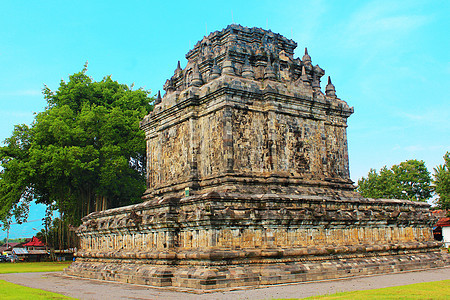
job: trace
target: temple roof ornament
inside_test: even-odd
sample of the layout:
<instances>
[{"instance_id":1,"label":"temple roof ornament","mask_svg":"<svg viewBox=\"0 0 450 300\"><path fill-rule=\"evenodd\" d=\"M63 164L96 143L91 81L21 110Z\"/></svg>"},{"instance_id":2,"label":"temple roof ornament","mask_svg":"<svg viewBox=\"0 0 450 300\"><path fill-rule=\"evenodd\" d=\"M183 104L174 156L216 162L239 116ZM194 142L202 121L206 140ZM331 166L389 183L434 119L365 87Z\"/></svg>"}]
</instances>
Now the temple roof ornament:
<instances>
[{"instance_id":1,"label":"temple roof ornament","mask_svg":"<svg viewBox=\"0 0 450 300\"><path fill-rule=\"evenodd\" d=\"M160 91L158 91L157 98L155 99L155 103L153 104L157 105L161 103L161 99L162 100Z\"/></svg>"},{"instance_id":2,"label":"temple roof ornament","mask_svg":"<svg viewBox=\"0 0 450 300\"><path fill-rule=\"evenodd\" d=\"M254 71L252 66L251 66L249 62L248 55L245 56L245 62L242 71L242 76L248 79L255 79Z\"/></svg>"},{"instance_id":3,"label":"temple roof ornament","mask_svg":"<svg viewBox=\"0 0 450 300\"><path fill-rule=\"evenodd\" d=\"M268 57L267 67L265 68L264 79L275 80L277 79L274 68L272 66L270 55Z\"/></svg>"},{"instance_id":4,"label":"temple roof ornament","mask_svg":"<svg viewBox=\"0 0 450 300\"><path fill-rule=\"evenodd\" d=\"M200 87L203 83L202 77L199 71L198 65L197 62L194 66L193 71L193 75L191 83L194 86Z\"/></svg>"},{"instance_id":5,"label":"temple roof ornament","mask_svg":"<svg viewBox=\"0 0 450 300\"><path fill-rule=\"evenodd\" d=\"M335 86L332 84L330 76L328 76L328 82L326 86L326 94L328 97L335 98L337 97L336 94Z\"/></svg>"},{"instance_id":6,"label":"temple roof ornament","mask_svg":"<svg viewBox=\"0 0 450 300\"><path fill-rule=\"evenodd\" d=\"M174 91L174 87L173 80L172 78L168 79L167 79L163 87L163 89L167 92L165 93L170 93Z\"/></svg>"},{"instance_id":7,"label":"temple roof ornament","mask_svg":"<svg viewBox=\"0 0 450 300\"><path fill-rule=\"evenodd\" d=\"M309 85L310 82L309 81L308 74L307 76L306 70L304 64L302 67L302 73L300 77L301 81L305 84Z\"/></svg>"},{"instance_id":8,"label":"temple roof ornament","mask_svg":"<svg viewBox=\"0 0 450 300\"><path fill-rule=\"evenodd\" d=\"M310 54L309 56L306 46L305 49L305 53L303 57L302 58L303 63L307 65L311 64L311 59Z\"/></svg>"},{"instance_id":9,"label":"temple roof ornament","mask_svg":"<svg viewBox=\"0 0 450 300\"><path fill-rule=\"evenodd\" d=\"M180 66L180 62L178 59L177 67L175 71L175 73L177 73L181 71L182 71L181 64Z\"/></svg>"},{"instance_id":10,"label":"temple roof ornament","mask_svg":"<svg viewBox=\"0 0 450 300\"><path fill-rule=\"evenodd\" d=\"M224 62L223 60L222 70L222 74L233 75L235 74L233 66L233 63L230 58L230 50L227 50L226 52L226 56Z\"/></svg>"},{"instance_id":11,"label":"temple roof ornament","mask_svg":"<svg viewBox=\"0 0 450 300\"><path fill-rule=\"evenodd\" d=\"M219 77L220 77L221 73L221 71L218 65L217 64L217 58L215 58L210 77L210 78L208 79L213 80Z\"/></svg>"},{"instance_id":12,"label":"temple roof ornament","mask_svg":"<svg viewBox=\"0 0 450 300\"><path fill-rule=\"evenodd\" d=\"M222 76L240 77L261 84L266 80L277 82L293 86L302 93L310 93L313 97L336 99L335 91L322 92L320 85L321 77L325 74L324 70L317 65L313 66L306 47L302 58L294 58L294 53L297 43L269 30L264 30L260 28L250 28L235 24L233 24L220 31L216 31L206 36L200 41L186 54L187 64L183 69L179 60L173 76L164 85L165 94L162 99L163 106L170 106L177 102L178 97L184 95L184 91L192 87L199 88L216 80L229 80ZM165 100L168 96L171 100L166 103Z\"/></svg>"}]
</instances>

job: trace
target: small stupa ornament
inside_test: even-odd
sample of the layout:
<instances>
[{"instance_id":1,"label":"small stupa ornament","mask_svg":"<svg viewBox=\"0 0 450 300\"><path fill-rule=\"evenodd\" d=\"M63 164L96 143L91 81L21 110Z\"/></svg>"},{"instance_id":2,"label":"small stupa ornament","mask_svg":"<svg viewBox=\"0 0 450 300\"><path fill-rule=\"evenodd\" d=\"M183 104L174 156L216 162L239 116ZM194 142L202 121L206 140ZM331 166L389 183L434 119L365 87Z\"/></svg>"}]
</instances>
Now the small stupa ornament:
<instances>
[{"instance_id":1,"label":"small stupa ornament","mask_svg":"<svg viewBox=\"0 0 450 300\"><path fill-rule=\"evenodd\" d=\"M326 86L326 90L325 91L327 96L332 98L336 98L337 97L336 94L335 86L332 84L330 76L328 76L328 82Z\"/></svg>"}]
</instances>

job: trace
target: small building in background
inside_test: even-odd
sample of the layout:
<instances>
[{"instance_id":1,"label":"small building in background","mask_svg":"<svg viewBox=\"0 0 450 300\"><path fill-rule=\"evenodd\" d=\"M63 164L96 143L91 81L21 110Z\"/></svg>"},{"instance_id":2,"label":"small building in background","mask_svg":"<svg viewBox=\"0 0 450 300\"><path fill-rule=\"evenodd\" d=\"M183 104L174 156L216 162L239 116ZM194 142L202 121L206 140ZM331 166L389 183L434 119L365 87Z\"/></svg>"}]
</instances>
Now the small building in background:
<instances>
[{"instance_id":1,"label":"small building in background","mask_svg":"<svg viewBox=\"0 0 450 300\"><path fill-rule=\"evenodd\" d=\"M30 261L36 261L47 260L49 257L49 253L45 244L37 237L33 237L32 239L24 243L20 244L20 247L16 247L12 249L13 254L17 255L19 260Z\"/></svg>"},{"instance_id":2,"label":"small building in background","mask_svg":"<svg viewBox=\"0 0 450 300\"><path fill-rule=\"evenodd\" d=\"M444 242L444 246L449 249L450 245L450 217L443 217L436 223L433 229L433 233L435 237L436 240L439 240Z\"/></svg>"},{"instance_id":3,"label":"small building in background","mask_svg":"<svg viewBox=\"0 0 450 300\"><path fill-rule=\"evenodd\" d=\"M23 246L27 249L28 253L28 260L31 261L39 261L44 260L48 258L49 254L47 250L47 246L38 238L34 236L28 243L23 244Z\"/></svg>"},{"instance_id":4,"label":"small building in background","mask_svg":"<svg viewBox=\"0 0 450 300\"><path fill-rule=\"evenodd\" d=\"M40 239L34 236L33 237L29 242L23 244L23 248L24 247L28 250L45 250L46 246Z\"/></svg>"},{"instance_id":5,"label":"small building in background","mask_svg":"<svg viewBox=\"0 0 450 300\"><path fill-rule=\"evenodd\" d=\"M26 248L25 248L16 247L12 249L12 255L16 257L18 261L27 261L28 259L28 252Z\"/></svg>"},{"instance_id":6,"label":"small building in background","mask_svg":"<svg viewBox=\"0 0 450 300\"><path fill-rule=\"evenodd\" d=\"M21 243L11 242L13 243L8 243L1 246L0 247L0 254L3 255L7 255L12 254L12 249Z\"/></svg>"}]
</instances>

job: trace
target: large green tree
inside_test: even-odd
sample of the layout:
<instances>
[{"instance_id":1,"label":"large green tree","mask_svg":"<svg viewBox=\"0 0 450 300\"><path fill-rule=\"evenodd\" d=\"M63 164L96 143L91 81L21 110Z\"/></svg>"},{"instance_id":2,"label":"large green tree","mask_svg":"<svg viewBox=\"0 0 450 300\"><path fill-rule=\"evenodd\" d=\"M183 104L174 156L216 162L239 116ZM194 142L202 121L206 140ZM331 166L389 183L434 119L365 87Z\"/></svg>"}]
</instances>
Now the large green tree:
<instances>
[{"instance_id":1,"label":"large green tree","mask_svg":"<svg viewBox=\"0 0 450 300\"><path fill-rule=\"evenodd\" d=\"M379 173L375 170L371 169L366 179L365 176L358 181L358 190L362 196L370 198L391 198L418 201L425 201L430 198L431 198L433 190L431 186L431 177L423 161L415 160L408 160L397 165L393 165L389 170L386 166L381 169Z\"/></svg>"},{"instance_id":2,"label":"large green tree","mask_svg":"<svg viewBox=\"0 0 450 300\"><path fill-rule=\"evenodd\" d=\"M450 152L447 152L444 156L444 164L438 165L434 170L434 178L435 190L439 197L437 201L438 206L443 209L450 209Z\"/></svg>"},{"instance_id":3,"label":"large green tree","mask_svg":"<svg viewBox=\"0 0 450 300\"><path fill-rule=\"evenodd\" d=\"M152 108L149 92L141 89L134 90L125 84L121 84L107 76L98 82L87 76L85 67L82 71L69 76L69 82L62 81L57 91L51 91L48 87L44 87L44 95L48 105L44 111L36 115L32 126L22 125L15 126L12 136L5 140L5 146L0 148L1 169L0 174L0 216L4 221L14 215L19 222L26 218L30 201L34 200L59 210L64 219L75 225L80 223L81 217L92 211L134 203L139 200L145 188L146 148L144 134L139 128L139 122Z\"/></svg>"}]
</instances>

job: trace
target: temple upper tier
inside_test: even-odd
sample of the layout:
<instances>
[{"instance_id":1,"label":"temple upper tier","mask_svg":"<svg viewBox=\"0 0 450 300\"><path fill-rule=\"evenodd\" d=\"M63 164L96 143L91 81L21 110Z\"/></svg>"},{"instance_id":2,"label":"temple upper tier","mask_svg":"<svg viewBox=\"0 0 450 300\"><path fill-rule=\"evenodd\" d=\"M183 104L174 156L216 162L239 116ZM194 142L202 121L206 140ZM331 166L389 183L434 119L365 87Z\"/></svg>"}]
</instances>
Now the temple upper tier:
<instances>
[{"instance_id":1,"label":"temple upper tier","mask_svg":"<svg viewBox=\"0 0 450 300\"><path fill-rule=\"evenodd\" d=\"M337 191L353 193L354 188L349 177L346 129L347 119L353 112L353 108L337 97L335 88L329 77L324 93L319 82L326 71L314 64L306 49L302 58L294 58L295 42L275 33L259 28L249 28L234 24L221 31L214 32L197 43L186 55L187 64L183 69L179 61L172 77L166 81L164 88L166 92L162 98L159 92L154 109L141 123L141 128L146 132L148 163L148 185L147 196L177 194L188 188L194 194L216 190L245 193L261 192L282 193L329 194Z\"/></svg>"}]
</instances>

